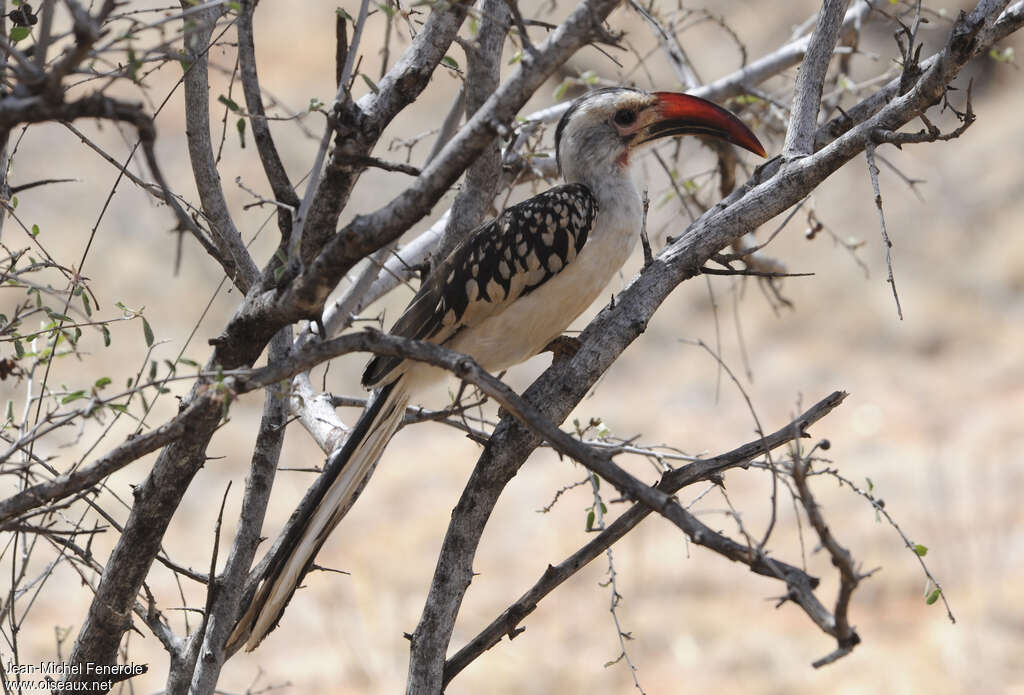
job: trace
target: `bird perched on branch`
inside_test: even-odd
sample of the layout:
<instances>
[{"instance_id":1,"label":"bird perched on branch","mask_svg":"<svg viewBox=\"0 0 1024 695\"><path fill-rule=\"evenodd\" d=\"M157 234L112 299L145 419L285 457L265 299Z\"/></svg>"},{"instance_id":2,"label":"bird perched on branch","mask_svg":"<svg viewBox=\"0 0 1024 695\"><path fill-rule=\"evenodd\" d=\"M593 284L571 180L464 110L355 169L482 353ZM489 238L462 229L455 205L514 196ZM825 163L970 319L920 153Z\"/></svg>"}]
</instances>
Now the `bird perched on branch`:
<instances>
[{"instance_id":1,"label":"bird perched on branch","mask_svg":"<svg viewBox=\"0 0 1024 695\"><path fill-rule=\"evenodd\" d=\"M755 136L736 116L708 101L683 94L608 87L579 97L561 118L555 133L556 160L566 183L509 208L471 233L428 277L392 329L394 335L433 342L472 356L487 371L497 372L538 354L598 298L629 256L639 238L643 214L641 197L629 173L633 154L641 145L666 136L697 134L721 138L764 157L765 151ZM250 651L272 630L325 540L350 507L369 478L385 446L399 426L410 397L445 374L436 368L402 358L379 356L369 361L362 382L375 393L342 447L331 456L317 485L318 502L306 518L295 520L266 569L254 598L228 641L229 651L244 641Z\"/></svg>"}]
</instances>

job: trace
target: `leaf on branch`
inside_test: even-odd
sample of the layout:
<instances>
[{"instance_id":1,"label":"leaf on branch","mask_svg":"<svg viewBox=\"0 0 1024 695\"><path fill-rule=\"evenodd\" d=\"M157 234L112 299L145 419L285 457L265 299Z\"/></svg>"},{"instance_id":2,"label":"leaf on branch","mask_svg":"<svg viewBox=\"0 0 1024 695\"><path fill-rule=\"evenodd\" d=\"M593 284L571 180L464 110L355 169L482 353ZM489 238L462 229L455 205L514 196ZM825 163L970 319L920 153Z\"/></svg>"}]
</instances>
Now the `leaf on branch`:
<instances>
[{"instance_id":1,"label":"leaf on branch","mask_svg":"<svg viewBox=\"0 0 1024 695\"><path fill-rule=\"evenodd\" d=\"M10 32L9 37L12 42L18 42L28 37L31 31L29 27L21 26L14 26Z\"/></svg>"},{"instance_id":2,"label":"leaf on branch","mask_svg":"<svg viewBox=\"0 0 1024 695\"><path fill-rule=\"evenodd\" d=\"M994 47L989 51L989 57L995 61L1001 63L1015 64L1015 51L1012 46L1008 46L1002 49Z\"/></svg>"},{"instance_id":3,"label":"leaf on branch","mask_svg":"<svg viewBox=\"0 0 1024 695\"><path fill-rule=\"evenodd\" d=\"M913 548L914 552L920 557L924 557L928 552L928 548L926 546L919 544L915 544Z\"/></svg>"},{"instance_id":4,"label":"leaf on branch","mask_svg":"<svg viewBox=\"0 0 1024 695\"><path fill-rule=\"evenodd\" d=\"M941 589L936 588L930 593L926 599L926 605L933 605L938 600L941 595Z\"/></svg>"},{"instance_id":5,"label":"leaf on branch","mask_svg":"<svg viewBox=\"0 0 1024 695\"><path fill-rule=\"evenodd\" d=\"M154 340L154 336L153 331L150 325L146 319L142 317L143 330L146 343L147 347L152 347Z\"/></svg>"},{"instance_id":6,"label":"leaf on branch","mask_svg":"<svg viewBox=\"0 0 1024 695\"><path fill-rule=\"evenodd\" d=\"M233 100L231 98L224 95L218 95L218 102L224 105L229 109L234 112L238 112L241 110L239 105Z\"/></svg>"},{"instance_id":7,"label":"leaf on branch","mask_svg":"<svg viewBox=\"0 0 1024 695\"><path fill-rule=\"evenodd\" d=\"M239 118L236 124L236 128L238 132L240 140L240 147L244 149L246 145L245 142L246 122L246 118Z\"/></svg>"},{"instance_id":8,"label":"leaf on branch","mask_svg":"<svg viewBox=\"0 0 1024 695\"><path fill-rule=\"evenodd\" d=\"M66 404L85 397L85 390L79 390L66 395L61 399L61 405Z\"/></svg>"}]
</instances>

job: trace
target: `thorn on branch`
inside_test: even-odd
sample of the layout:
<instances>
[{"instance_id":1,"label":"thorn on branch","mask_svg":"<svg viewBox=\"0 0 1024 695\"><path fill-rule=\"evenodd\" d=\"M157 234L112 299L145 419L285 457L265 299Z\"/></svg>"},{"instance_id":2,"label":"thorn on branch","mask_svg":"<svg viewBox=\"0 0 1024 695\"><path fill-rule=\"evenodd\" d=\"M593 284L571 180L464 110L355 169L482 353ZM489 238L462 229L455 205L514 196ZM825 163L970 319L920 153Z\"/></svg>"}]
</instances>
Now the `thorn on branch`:
<instances>
[{"instance_id":1,"label":"thorn on branch","mask_svg":"<svg viewBox=\"0 0 1024 695\"><path fill-rule=\"evenodd\" d=\"M529 38L524 20L519 8L517 0L505 0L511 14L519 35L522 46L529 55L535 59L538 55L538 51Z\"/></svg>"},{"instance_id":2,"label":"thorn on branch","mask_svg":"<svg viewBox=\"0 0 1024 695\"><path fill-rule=\"evenodd\" d=\"M421 170L414 166L398 162L393 162L370 156L362 156L346 155L339 153L337 157L337 162L351 163L359 166L377 168L387 171L401 173L416 177L420 176Z\"/></svg>"},{"instance_id":3,"label":"thorn on branch","mask_svg":"<svg viewBox=\"0 0 1024 695\"><path fill-rule=\"evenodd\" d=\"M344 67L347 61L349 50L346 20L346 13L339 11L336 16L336 44L335 61L336 85L340 90L344 77Z\"/></svg>"},{"instance_id":4,"label":"thorn on branch","mask_svg":"<svg viewBox=\"0 0 1024 695\"><path fill-rule=\"evenodd\" d=\"M903 315L892 268L892 257L891 253L892 243L887 232L878 177L879 170L875 162L875 137L882 136L876 131L873 138L865 141L865 153L874 195L874 201L879 213L881 232L884 247L887 269L887 283L891 285L899 319L903 321ZM895 136L899 134L890 133Z\"/></svg>"}]
</instances>

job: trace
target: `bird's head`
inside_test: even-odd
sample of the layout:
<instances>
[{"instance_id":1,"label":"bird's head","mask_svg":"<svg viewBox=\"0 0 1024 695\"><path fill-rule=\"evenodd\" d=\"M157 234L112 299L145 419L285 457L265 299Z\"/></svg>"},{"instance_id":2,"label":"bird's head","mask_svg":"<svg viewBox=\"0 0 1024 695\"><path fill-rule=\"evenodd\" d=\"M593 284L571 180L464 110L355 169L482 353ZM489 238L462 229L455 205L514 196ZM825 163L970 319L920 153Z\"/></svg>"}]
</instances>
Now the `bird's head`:
<instances>
[{"instance_id":1,"label":"bird's head","mask_svg":"<svg viewBox=\"0 0 1024 695\"><path fill-rule=\"evenodd\" d=\"M648 92L627 88L606 88L590 92L577 99L562 117L556 129L555 142L559 169L567 181L588 183L592 178L618 174L629 166L631 153L635 148L662 137L687 134L700 134L721 138L762 156L766 154L756 136L732 113L706 100L680 93L664 92Z\"/></svg>"}]
</instances>

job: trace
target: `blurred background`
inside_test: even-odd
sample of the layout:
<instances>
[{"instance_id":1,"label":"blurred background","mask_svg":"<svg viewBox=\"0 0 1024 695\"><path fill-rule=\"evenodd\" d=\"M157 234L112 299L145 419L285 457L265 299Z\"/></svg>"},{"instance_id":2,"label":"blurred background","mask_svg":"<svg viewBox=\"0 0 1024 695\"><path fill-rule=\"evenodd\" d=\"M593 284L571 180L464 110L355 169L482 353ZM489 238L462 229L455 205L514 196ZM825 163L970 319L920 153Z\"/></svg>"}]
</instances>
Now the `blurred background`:
<instances>
[{"instance_id":1,"label":"blurred background","mask_svg":"<svg viewBox=\"0 0 1024 695\"><path fill-rule=\"evenodd\" d=\"M863 498L823 477L813 487L834 533L866 569L881 568L854 596L850 615L864 642L848 657L817 671L809 665L835 647L793 604L774 607L784 587L687 543L666 521L651 517L613 549L621 628L633 637L625 644L644 692L832 693L1024 693L1024 512L1016 496L1024 487L1024 173L1023 76L1017 65L989 58L963 73L959 86L972 76L977 123L953 142L878 150L890 164L879 175L904 320L893 301L866 162L858 157L823 184L764 252L794 272L815 273L781 283L792 308L780 307L752 280L702 276L683 284L573 415L582 422L598 417L612 435L713 456L757 436L744 398L707 353L684 340L718 345L768 432L836 388L851 393L842 406L810 431L833 444L827 454L841 474L879 496L911 541L929 547L925 560L944 588L958 624L951 624L940 604L926 606L927 583L915 557ZM351 574L312 573L279 627L257 652L230 660L220 681L223 692L350 693L398 692L405 686L409 633L415 628L451 510L479 453L478 446L443 425L423 424L399 432L361 501L321 552L319 563ZM189 358L201 363L241 297L221 287L218 267L186 238L181 272L172 270L176 244L170 211L123 181L103 211L118 172L59 124L19 133L11 183L66 176L75 182L23 192L16 212L52 254L90 278L102 318L119 316L115 301L145 312L158 344L150 359ZM526 632L493 648L452 682L447 693L631 692L634 681L621 653L609 606L608 560L602 557L580 572L522 623ZM543 449L532 457L506 491L485 533L452 645L453 653L556 564L588 540L585 509L594 502L586 486L572 490L542 515L558 489L586 477L582 468ZM307 174L323 125L322 115L306 112L312 99L330 105L334 95L334 12L339 3L308 0L302 4L261 2L256 30L262 85L276 101L274 132L293 181ZM236 402L166 537L165 552L178 563L207 572L219 502L230 480L225 520L236 518L263 395L251 394ZM223 127L222 185L260 266L273 250L276 225L241 186L268 193L248 133L244 147L218 96L243 101L229 86L235 51L229 44L212 50L215 131ZM76 635L92 595L67 563L56 565L17 638L21 663L40 663L70 652L61 631ZM106 375L119 387L149 364L138 320L112 325L112 347L86 335L83 358L55 362L50 384L87 385ZM732 0L708 8L740 37L751 60L779 46L818 8L816 2L756 3ZM400 142L438 124L460 86L458 74L441 68L422 98L387 130L376 153L384 159L404 159ZM719 24L693 16L680 36L702 80L712 81L740 67L740 51ZM625 69L590 47L571 60L566 71L667 90L680 87L660 53L634 73L635 54L613 51ZM193 200L179 87L158 116L158 155L173 188ZM148 583L178 632L197 625L204 589L155 565ZM649 228L657 248L689 221L652 158L637 168L654 201ZM756 537L768 522L770 478L762 472L736 471L725 476L729 498ZM853 82L884 72L896 54L892 25L872 19L850 67ZM150 673L130 681L133 693L159 692L166 676L166 655L144 627L126 638L130 662L150 664ZM371 171L361 180L342 221L383 205L408 182L402 175ZM264 532L274 538L312 478L310 473L280 473ZM338 394L359 395L360 355L318 369L313 382ZM783 494L773 553L800 565L800 539L790 499ZM281 466L308 469L324 459L299 425L292 425ZM642 56L658 45L638 15L620 8L610 22ZM685 170L713 202L710 154L691 140L684 145ZM67 465L95 443L99 429L51 439L45 452ZM82 130L122 160L134 140L129 130L81 122ZM738 536L722 495L711 490L694 509L705 523ZM124 93L159 104L181 75L174 61L145 78L152 89ZM378 13L366 27L363 72L379 77L384 20ZM837 585L827 558L817 554L804 527L808 570L824 580L818 595L830 605ZM150 456L115 474L108 484L124 501L152 463ZM155 426L174 413L187 380L159 399L146 423ZM525 16L556 22L573 7L564 2L521 5ZM366 314L393 321L412 293L401 288ZM549 362L544 355L509 372L508 382L522 390ZM946 37L948 22L937 12L922 29L926 54ZM776 126L769 117L751 123L772 155L782 149ZM10 249L30 246L29 236L7 219L3 241ZM94 456L118 444L135 424L126 420L97 445ZM21 409L27 384L6 380L0 394ZM524 112L552 104L560 78L540 90ZM117 537L111 531L94 538L92 550L102 562ZM619 460L651 482L656 472L642 458ZM400 21L390 60L408 45L408 27ZM123 521L128 509L108 492L100 499ZM639 251L612 290L620 289L640 267ZM410 153L418 165L434 143L428 135ZM828 228L806 238L809 210ZM687 504L706 490L690 487L680 497ZM0 295L0 312L21 297ZM453 45L449 55L464 66L462 50ZM340 5L354 16L359 4L345 0ZM764 241L781 219L757 232ZM933 6L952 17L959 5ZM950 98L962 108L963 90ZM1024 48L1019 36L1005 46Z\"/></svg>"}]
</instances>

